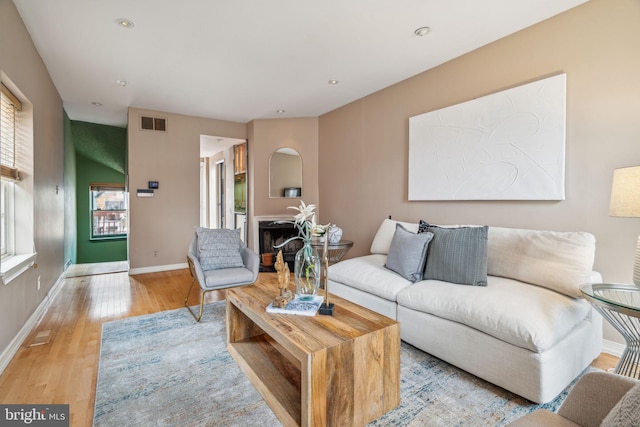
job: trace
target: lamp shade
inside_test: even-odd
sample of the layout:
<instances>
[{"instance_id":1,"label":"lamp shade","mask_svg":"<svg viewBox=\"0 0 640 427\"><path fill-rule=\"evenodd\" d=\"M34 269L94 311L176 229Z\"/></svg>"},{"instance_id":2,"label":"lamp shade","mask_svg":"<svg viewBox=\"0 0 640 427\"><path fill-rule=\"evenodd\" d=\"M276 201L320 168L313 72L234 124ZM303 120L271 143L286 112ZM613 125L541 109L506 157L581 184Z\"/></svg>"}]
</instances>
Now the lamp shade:
<instances>
[{"instance_id":1,"label":"lamp shade","mask_svg":"<svg viewBox=\"0 0 640 427\"><path fill-rule=\"evenodd\" d=\"M640 166L635 166L616 169L614 171L611 195L609 215L616 217L640 217Z\"/></svg>"}]
</instances>

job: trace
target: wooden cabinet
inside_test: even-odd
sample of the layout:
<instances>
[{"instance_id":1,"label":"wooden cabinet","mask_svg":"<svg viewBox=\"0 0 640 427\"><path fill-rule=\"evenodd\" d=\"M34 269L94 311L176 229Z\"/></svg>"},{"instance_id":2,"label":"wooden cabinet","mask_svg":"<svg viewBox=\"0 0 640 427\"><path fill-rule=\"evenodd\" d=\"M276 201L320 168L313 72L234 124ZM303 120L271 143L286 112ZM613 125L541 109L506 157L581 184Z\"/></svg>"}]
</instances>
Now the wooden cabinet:
<instances>
[{"instance_id":1,"label":"wooden cabinet","mask_svg":"<svg viewBox=\"0 0 640 427\"><path fill-rule=\"evenodd\" d=\"M247 143L242 143L244 144L239 144L234 146L234 174L246 173L247 165Z\"/></svg>"}]
</instances>

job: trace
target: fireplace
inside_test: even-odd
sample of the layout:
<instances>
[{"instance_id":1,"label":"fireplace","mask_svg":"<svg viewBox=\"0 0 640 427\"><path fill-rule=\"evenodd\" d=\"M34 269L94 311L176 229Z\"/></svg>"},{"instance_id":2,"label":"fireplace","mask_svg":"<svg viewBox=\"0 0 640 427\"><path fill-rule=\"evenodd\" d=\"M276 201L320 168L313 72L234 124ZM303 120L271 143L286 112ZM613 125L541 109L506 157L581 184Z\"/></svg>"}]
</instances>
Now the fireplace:
<instances>
[{"instance_id":1,"label":"fireplace","mask_svg":"<svg viewBox=\"0 0 640 427\"><path fill-rule=\"evenodd\" d=\"M258 221L258 232L259 254L269 253L273 253L274 264L275 258L279 250L282 250L283 258L288 265L291 272L294 272L294 262L297 251L302 248L302 240L296 239L288 243L284 246L280 248L275 248L275 246L282 244L288 239L298 235L298 230L292 223L282 223L271 221ZM267 266L260 264L260 271L271 272L275 271L274 265Z\"/></svg>"}]
</instances>

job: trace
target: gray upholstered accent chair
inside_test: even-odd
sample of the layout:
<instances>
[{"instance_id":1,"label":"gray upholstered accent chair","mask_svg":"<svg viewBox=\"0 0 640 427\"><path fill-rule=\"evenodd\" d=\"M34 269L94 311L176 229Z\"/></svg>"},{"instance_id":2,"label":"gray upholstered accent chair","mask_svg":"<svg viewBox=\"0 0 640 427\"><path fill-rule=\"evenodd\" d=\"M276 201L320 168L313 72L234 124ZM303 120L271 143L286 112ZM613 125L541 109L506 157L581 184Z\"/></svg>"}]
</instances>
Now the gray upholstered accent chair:
<instances>
[{"instance_id":1,"label":"gray upholstered accent chair","mask_svg":"<svg viewBox=\"0 0 640 427\"><path fill-rule=\"evenodd\" d=\"M587 373L578 381L556 413L542 409L532 412L510 424L513 427L562 427L633 426L640 426L640 381L619 375L600 371L594 371Z\"/></svg>"},{"instance_id":2,"label":"gray upholstered accent chair","mask_svg":"<svg viewBox=\"0 0 640 427\"><path fill-rule=\"evenodd\" d=\"M240 255L242 259L243 266L217 269L203 270L200 261L198 253L198 237L195 232L188 250L187 259L191 275L193 279L185 300L185 305L196 321L199 322L202 317L205 296L207 292L228 288L252 284L257 280L259 269L259 258L257 254L248 248L244 243L240 241ZM193 287L196 281L201 289L201 295L199 313L197 316L190 307L188 301Z\"/></svg>"}]
</instances>

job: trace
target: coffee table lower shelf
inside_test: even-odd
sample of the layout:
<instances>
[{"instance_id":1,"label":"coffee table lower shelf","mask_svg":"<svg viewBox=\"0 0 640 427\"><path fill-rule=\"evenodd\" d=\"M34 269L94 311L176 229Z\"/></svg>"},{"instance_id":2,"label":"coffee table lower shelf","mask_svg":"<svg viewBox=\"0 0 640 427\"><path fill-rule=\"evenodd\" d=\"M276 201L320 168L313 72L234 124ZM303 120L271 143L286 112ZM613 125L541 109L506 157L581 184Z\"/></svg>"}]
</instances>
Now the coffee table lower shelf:
<instances>
[{"instance_id":1,"label":"coffee table lower shelf","mask_svg":"<svg viewBox=\"0 0 640 427\"><path fill-rule=\"evenodd\" d=\"M236 362L249 378L251 382L284 425L301 425L301 406L300 369L292 364L284 357L279 357L276 348L278 344L265 335L262 335L228 344L228 350ZM288 378L283 377L283 372L289 373Z\"/></svg>"}]
</instances>

